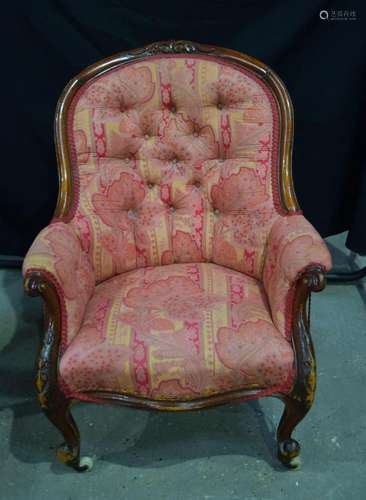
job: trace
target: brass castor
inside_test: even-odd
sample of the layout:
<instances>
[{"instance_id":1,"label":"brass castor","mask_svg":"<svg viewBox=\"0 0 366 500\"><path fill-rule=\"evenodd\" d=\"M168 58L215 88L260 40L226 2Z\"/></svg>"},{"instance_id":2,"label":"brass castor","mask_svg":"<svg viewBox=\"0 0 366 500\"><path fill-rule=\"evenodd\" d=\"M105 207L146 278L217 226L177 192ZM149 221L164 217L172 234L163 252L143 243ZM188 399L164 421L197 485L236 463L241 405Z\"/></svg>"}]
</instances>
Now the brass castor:
<instances>
[{"instance_id":1,"label":"brass castor","mask_svg":"<svg viewBox=\"0 0 366 500\"><path fill-rule=\"evenodd\" d=\"M93 467L94 463L92 458L87 456L81 457L79 455L79 450L76 448L71 448L65 444L63 444L58 448L57 453L57 457L59 461L72 468L79 472L89 472Z\"/></svg>"},{"instance_id":2,"label":"brass castor","mask_svg":"<svg viewBox=\"0 0 366 500\"><path fill-rule=\"evenodd\" d=\"M300 453L300 444L294 439L290 438L278 443L278 457L281 462L285 466L290 469L298 469L301 465L301 459L299 455Z\"/></svg>"}]
</instances>

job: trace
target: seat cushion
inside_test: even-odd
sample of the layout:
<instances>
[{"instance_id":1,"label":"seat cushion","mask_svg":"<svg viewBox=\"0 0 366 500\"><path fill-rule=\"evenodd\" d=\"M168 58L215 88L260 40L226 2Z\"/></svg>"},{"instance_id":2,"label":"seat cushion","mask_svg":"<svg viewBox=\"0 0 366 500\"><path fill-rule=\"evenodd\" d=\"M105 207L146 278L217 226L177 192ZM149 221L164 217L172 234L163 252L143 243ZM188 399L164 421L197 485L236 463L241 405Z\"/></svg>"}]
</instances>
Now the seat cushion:
<instances>
[{"instance_id":1,"label":"seat cushion","mask_svg":"<svg viewBox=\"0 0 366 500\"><path fill-rule=\"evenodd\" d=\"M120 275L98 285L87 307L82 327L65 351L60 362L60 375L66 391L70 393L101 390L165 400L190 400L223 392L246 388L276 391L289 391L293 376L293 351L291 345L273 325L264 291L260 282L239 272L210 263L176 264L138 269Z\"/></svg>"}]
</instances>

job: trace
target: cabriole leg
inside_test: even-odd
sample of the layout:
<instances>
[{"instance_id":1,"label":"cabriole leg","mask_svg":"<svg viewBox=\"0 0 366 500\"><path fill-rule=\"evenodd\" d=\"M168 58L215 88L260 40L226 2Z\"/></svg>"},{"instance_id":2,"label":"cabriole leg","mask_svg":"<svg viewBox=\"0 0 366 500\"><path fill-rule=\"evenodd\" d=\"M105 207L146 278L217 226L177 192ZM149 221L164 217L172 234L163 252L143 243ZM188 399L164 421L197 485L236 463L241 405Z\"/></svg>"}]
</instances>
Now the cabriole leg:
<instances>
[{"instance_id":1,"label":"cabriole leg","mask_svg":"<svg viewBox=\"0 0 366 500\"><path fill-rule=\"evenodd\" d=\"M80 458L80 438L78 429L70 411L71 400L65 397L58 384L58 363L61 334L61 320L60 303L56 287L51 276L45 275L41 272L35 271L25 278L24 286L27 293L32 296L42 295L44 302L44 331L37 362L37 373L35 381L35 386L39 403L43 412L64 437L65 443L57 450L57 456L60 461L80 472L91 470L93 464L92 459L88 457Z\"/></svg>"},{"instance_id":2,"label":"cabriole leg","mask_svg":"<svg viewBox=\"0 0 366 500\"><path fill-rule=\"evenodd\" d=\"M292 436L293 431L299 422L303 419L310 409L314 401L316 386L316 364L315 355L310 333L310 309L306 307L312 291L317 292L323 289L325 284L324 275L320 269L315 268L306 270L299 278L296 287L293 308L292 337L292 342L295 358L295 364L296 368L294 385L290 394L278 395L286 405L277 430L278 456L279 460L286 466L293 469L300 467L300 445Z\"/></svg>"},{"instance_id":3,"label":"cabriole leg","mask_svg":"<svg viewBox=\"0 0 366 500\"><path fill-rule=\"evenodd\" d=\"M296 426L306 415L310 408L300 402L295 400L290 396L282 398L285 406L277 431L277 449L278 457L282 464L289 468L296 469L302 464L299 456L300 452L300 444L296 440L292 438L292 433Z\"/></svg>"},{"instance_id":4,"label":"cabriole leg","mask_svg":"<svg viewBox=\"0 0 366 500\"><path fill-rule=\"evenodd\" d=\"M65 442L57 449L57 457L59 461L79 472L90 471L94 463L90 457L84 457L80 458L80 437L78 429L70 410L71 401L64 400L53 409L43 409L44 413L53 424L61 433L63 435Z\"/></svg>"}]
</instances>

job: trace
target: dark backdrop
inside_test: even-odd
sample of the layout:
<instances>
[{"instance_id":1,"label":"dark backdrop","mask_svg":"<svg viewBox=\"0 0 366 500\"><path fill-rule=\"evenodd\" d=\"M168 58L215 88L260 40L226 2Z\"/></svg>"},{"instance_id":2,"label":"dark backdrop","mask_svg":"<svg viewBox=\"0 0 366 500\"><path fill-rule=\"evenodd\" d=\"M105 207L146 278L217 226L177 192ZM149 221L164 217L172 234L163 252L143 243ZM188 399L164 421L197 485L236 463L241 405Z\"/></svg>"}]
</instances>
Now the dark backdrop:
<instances>
[{"instance_id":1,"label":"dark backdrop","mask_svg":"<svg viewBox=\"0 0 366 500\"><path fill-rule=\"evenodd\" d=\"M51 219L57 196L57 169L53 141L53 118L56 102L66 82L87 65L119 51L141 46L150 42L168 39L186 39L229 47L255 56L271 66L283 78L293 100L295 112L295 143L293 168L297 195L306 216L324 236L350 229L347 245L354 251L366 254L366 200L365 125L365 9L360 1L346 2L271 0L266 1L214 0L176 2L105 0L94 1L56 0L36 0L22 3L15 1L14 17L3 23L9 34L3 51L11 54L11 71L3 78L11 85L4 94L2 103L3 137L0 202L0 254L24 255L34 237ZM325 9L338 19L321 20L318 13ZM347 14L355 20L342 20Z\"/></svg>"}]
</instances>

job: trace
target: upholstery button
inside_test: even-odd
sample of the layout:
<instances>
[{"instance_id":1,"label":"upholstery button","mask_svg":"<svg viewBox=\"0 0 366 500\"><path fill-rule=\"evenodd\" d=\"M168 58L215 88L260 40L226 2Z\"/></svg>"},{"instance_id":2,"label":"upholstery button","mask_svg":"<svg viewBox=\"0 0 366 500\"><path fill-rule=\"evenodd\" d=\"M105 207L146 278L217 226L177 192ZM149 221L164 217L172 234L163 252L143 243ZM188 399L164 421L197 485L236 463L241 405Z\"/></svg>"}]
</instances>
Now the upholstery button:
<instances>
[{"instance_id":1,"label":"upholstery button","mask_svg":"<svg viewBox=\"0 0 366 500\"><path fill-rule=\"evenodd\" d=\"M200 188L201 186L201 185L200 181L196 181L195 180L194 185L196 188Z\"/></svg>"},{"instance_id":2,"label":"upholstery button","mask_svg":"<svg viewBox=\"0 0 366 500\"><path fill-rule=\"evenodd\" d=\"M223 110L223 104L219 102L218 104L217 102L217 108L221 110L222 108Z\"/></svg>"},{"instance_id":3,"label":"upholstery button","mask_svg":"<svg viewBox=\"0 0 366 500\"><path fill-rule=\"evenodd\" d=\"M219 209L215 208L214 211L214 213L217 217L220 213Z\"/></svg>"},{"instance_id":4,"label":"upholstery button","mask_svg":"<svg viewBox=\"0 0 366 500\"><path fill-rule=\"evenodd\" d=\"M177 111L175 106L171 106L170 110L172 113L176 113L176 111Z\"/></svg>"},{"instance_id":5,"label":"upholstery button","mask_svg":"<svg viewBox=\"0 0 366 500\"><path fill-rule=\"evenodd\" d=\"M150 182L148 183L147 184L147 185L149 189L153 189L154 185L154 183Z\"/></svg>"},{"instance_id":6,"label":"upholstery button","mask_svg":"<svg viewBox=\"0 0 366 500\"><path fill-rule=\"evenodd\" d=\"M199 136L198 132L195 131L193 134L193 136L197 138Z\"/></svg>"},{"instance_id":7,"label":"upholstery button","mask_svg":"<svg viewBox=\"0 0 366 500\"><path fill-rule=\"evenodd\" d=\"M144 137L145 140L147 140L151 137L147 134L145 134Z\"/></svg>"},{"instance_id":8,"label":"upholstery button","mask_svg":"<svg viewBox=\"0 0 366 500\"><path fill-rule=\"evenodd\" d=\"M134 210L130 209L129 209L127 213L128 218L130 219L134 219L136 218L136 214Z\"/></svg>"},{"instance_id":9,"label":"upholstery button","mask_svg":"<svg viewBox=\"0 0 366 500\"><path fill-rule=\"evenodd\" d=\"M178 159L177 158L173 158L172 162L175 166L178 162Z\"/></svg>"},{"instance_id":10,"label":"upholstery button","mask_svg":"<svg viewBox=\"0 0 366 500\"><path fill-rule=\"evenodd\" d=\"M174 206L170 206L170 212L175 212L176 208Z\"/></svg>"}]
</instances>

